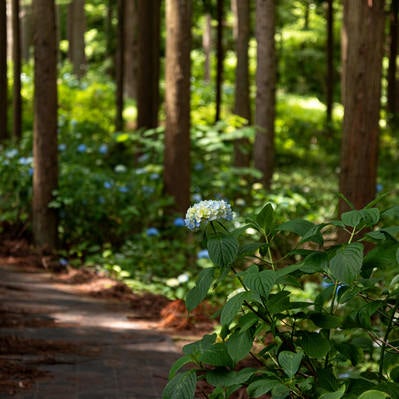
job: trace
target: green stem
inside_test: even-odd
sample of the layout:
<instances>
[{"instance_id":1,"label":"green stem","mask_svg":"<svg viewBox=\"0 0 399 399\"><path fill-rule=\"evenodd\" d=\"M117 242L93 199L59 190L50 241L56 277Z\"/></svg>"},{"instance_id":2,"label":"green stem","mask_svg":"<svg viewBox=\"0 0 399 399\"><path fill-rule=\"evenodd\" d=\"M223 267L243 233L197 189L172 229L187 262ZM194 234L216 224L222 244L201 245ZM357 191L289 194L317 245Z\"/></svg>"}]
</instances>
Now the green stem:
<instances>
[{"instance_id":1,"label":"green stem","mask_svg":"<svg viewBox=\"0 0 399 399\"><path fill-rule=\"evenodd\" d=\"M330 309L330 314L333 315L334 311L334 306L337 294L338 288L338 282L339 281L335 280L334 287L333 295L331 300ZM327 368L329 361L329 353L327 353L325 360L325 368ZM331 336L331 329L328 329L327 332L327 339L330 340Z\"/></svg>"},{"instance_id":2,"label":"green stem","mask_svg":"<svg viewBox=\"0 0 399 399\"><path fill-rule=\"evenodd\" d=\"M379 380L381 380L383 376L383 371L384 361L388 339L389 335L392 330L395 314L399 305L399 296L396 300L392 309L390 317L385 334L381 347L381 351L379 363Z\"/></svg>"}]
</instances>

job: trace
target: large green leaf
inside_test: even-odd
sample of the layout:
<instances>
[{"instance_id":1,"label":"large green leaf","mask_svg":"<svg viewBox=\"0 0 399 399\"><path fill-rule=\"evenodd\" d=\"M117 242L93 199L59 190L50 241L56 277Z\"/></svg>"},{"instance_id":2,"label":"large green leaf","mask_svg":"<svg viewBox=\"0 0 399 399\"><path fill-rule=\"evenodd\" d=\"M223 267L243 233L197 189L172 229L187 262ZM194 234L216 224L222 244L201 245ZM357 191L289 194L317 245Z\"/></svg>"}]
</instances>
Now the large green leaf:
<instances>
[{"instance_id":1,"label":"large green leaf","mask_svg":"<svg viewBox=\"0 0 399 399\"><path fill-rule=\"evenodd\" d=\"M245 368L238 371L230 371L223 368L217 368L217 369L206 372L206 379L208 383L214 386L218 386L227 387L235 385L240 385L248 381L251 376L256 373L256 369L249 368Z\"/></svg>"},{"instance_id":2,"label":"large green leaf","mask_svg":"<svg viewBox=\"0 0 399 399\"><path fill-rule=\"evenodd\" d=\"M350 284L359 276L362 265L363 259L363 245L360 243L354 242L356 243L351 243L340 248L337 251L330 261L330 270L332 274L337 280L345 283Z\"/></svg>"},{"instance_id":3,"label":"large green leaf","mask_svg":"<svg viewBox=\"0 0 399 399\"><path fill-rule=\"evenodd\" d=\"M278 356L278 361L283 370L289 378L291 378L296 374L299 369L303 356L303 352L297 352L297 353L289 351L282 351Z\"/></svg>"},{"instance_id":4,"label":"large green leaf","mask_svg":"<svg viewBox=\"0 0 399 399\"><path fill-rule=\"evenodd\" d=\"M320 399L341 399L345 393L346 387L347 386L343 385L339 389L333 392L329 392L325 393L320 396Z\"/></svg>"},{"instance_id":5,"label":"large green leaf","mask_svg":"<svg viewBox=\"0 0 399 399\"><path fill-rule=\"evenodd\" d=\"M193 342L188 344L183 347L183 353L186 355L191 355L196 356L201 354L212 347L215 342L217 336L216 333L212 333L214 334L207 334L202 337L199 341Z\"/></svg>"},{"instance_id":6,"label":"large green leaf","mask_svg":"<svg viewBox=\"0 0 399 399\"><path fill-rule=\"evenodd\" d=\"M226 344L221 342L213 345L202 354L200 358L200 361L212 366L222 366L231 367L235 364L232 359L228 353Z\"/></svg>"},{"instance_id":7,"label":"large green leaf","mask_svg":"<svg viewBox=\"0 0 399 399\"><path fill-rule=\"evenodd\" d=\"M197 378L195 370L190 370L183 373L178 374L171 380L168 383L165 387L162 394L162 399L190 399L194 398L196 388Z\"/></svg>"},{"instance_id":8,"label":"large green leaf","mask_svg":"<svg viewBox=\"0 0 399 399\"><path fill-rule=\"evenodd\" d=\"M239 245L237 238L231 235L226 235L218 234L208 239L207 244L207 250L208 248L210 258L214 264L223 268L230 266L236 258L238 253Z\"/></svg>"},{"instance_id":9,"label":"large green leaf","mask_svg":"<svg viewBox=\"0 0 399 399\"><path fill-rule=\"evenodd\" d=\"M242 332L240 330L236 330L229 338L226 344L228 353L235 363L236 363L245 357L250 351L252 347L253 343L253 337L249 330Z\"/></svg>"},{"instance_id":10,"label":"large green leaf","mask_svg":"<svg viewBox=\"0 0 399 399\"><path fill-rule=\"evenodd\" d=\"M363 392L359 397L359 399L385 399L391 397L386 393L381 391L375 390L370 390Z\"/></svg>"},{"instance_id":11,"label":"large green leaf","mask_svg":"<svg viewBox=\"0 0 399 399\"><path fill-rule=\"evenodd\" d=\"M197 307L201 301L205 298L208 292L213 281L214 276L215 268L207 268L201 271L198 277L195 287L191 289L188 293L186 297L186 305L188 310L190 311Z\"/></svg>"},{"instance_id":12,"label":"large green leaf","mask_svg":"<svg viewBox=\"0 0 399 399\"><path fill-rule=\"evenodd\" d=\"M330 349L330 344L329 340L320 333L308 332L304 332L302 335L302 339L300 343L306 355L316 358L320 359L326 356Z\"/></svg>"},{"instance_id":13,"label":"large green leaf","mask_svg":"<svg viewBox=\"0 0 399 399\"><path fill-rule=\"evenodd\" d=\"M256 222L262 231L263 230L266 235L267 235L272 231L273 215L274 211L273 207L271 203L266 203L264 207L262 209L256 216Z\"/></svg>"},{"instance_id":14,"label":"large green leaf","mask_svg":"<svg viewBox=\"0 0 399 399\"><path fill-rule=\"evenodd\" d=\"M265 270L260 272L250 272L244 274L244 282L247 287L254 292L263 298L267 298L276 280L276 273L271 270Z\"/></svg>"},{"instance_id":15,"label":"large green leaf","mask_svg":"<svg viewBox=\"0 0 399 399\"><path fill-rule=\"evenodd\" d=\"M329 329L334 328L340 327L342 323L341 319L337 316L326 313L320 312L315 312L309 315L309 319L312 320L315 325L321 328Z\"/></svg>"},{"instance_id":16,"label":"large green leaf","mask_svg":"<svg viewBox=\"0 0 399 399\"><path fill-rule=\"evenodd\" d=\"M281 231L291 232L301 237L305 235L313 226L314 228L314 224L306 220L300 219L293 219L278 226L276 230Z\"/></svg>"},{"instance_id":17,"label":"large green leaf","mask_svg":"<svg viewBox=\"0 0 399 399\"><path fill-rule=\"evenodd\" d=\"M228 326L233 320L242 306L243 302L251 297L251 293L246 291L245 292L241 292L232 297L227 301L222 310L220 320L221 324Z\"/></svg>"},{"instance_id":18,"label":"large green leaf","mask_svg":"<svg viewBox=\"0 0 399 399\"><path fill-rule=\"evenodd\" d=\"M268 378L262 378L250 383L247 389L248 394L251 398L255 398L267 393L272 390L273 387L280 382L276 379Z\"/></svg>"}]
</instances>

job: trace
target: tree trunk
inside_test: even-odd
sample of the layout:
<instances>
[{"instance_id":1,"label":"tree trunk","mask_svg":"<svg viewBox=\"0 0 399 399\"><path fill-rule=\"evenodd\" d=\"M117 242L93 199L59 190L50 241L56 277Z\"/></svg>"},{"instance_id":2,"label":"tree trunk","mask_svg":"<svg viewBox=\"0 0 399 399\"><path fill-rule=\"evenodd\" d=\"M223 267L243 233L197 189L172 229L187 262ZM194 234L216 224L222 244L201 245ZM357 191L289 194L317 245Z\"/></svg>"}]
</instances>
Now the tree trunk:
<instances>
[{"instance_id":1,"label":"tree trunk","mask_svg":"<svg viewBox=\"0 0 399 399\"><path fill-rule=\"evenodd\" d=\"M12 0L12 21L13 43L12 51L13 69L13 138L19 140L22 135L22 108L21 85L21 48L20 31L19 4L19 0Z\"/></svg>"},{"instance_id":2,"label":"tree trunk","mask_svg":"<svg viewBox=\"0 0 399 399\"><path fill-rule=\"evenodd\" d=\"M125 0L118 0L118 20L117 37L116 66L116 105L115 128L116 131L122 131L124 126L123 116L124 100L123 90L124 80L124 32L125 28L124 13L125 8L124 6Z\"/></svg>"},{"instance_id":3,"label":"tree trunk","mask_svg":"<svg viewBox=\"0 0 399 399\"><path fill-rule=\"evenodd\" d=\"M21 37L22 35L21 47L22 59L27 62L31 56L31 49L33 45L33 36L32 17L32 13L31 4L27 4L23 3L22 7L21 24Z\"/></svg>"},{"instance_id":4,"label":"tree trunk","mask_svg":"<svg viewBox=\"0 0 399 399\"><path fill-rule=\"evenodd\" d=\"M7 19L6 0L0 0L0 37L2 38L0 41L0 107L0 142L4 141L9 137L8 132L7 121L8 99L8 88L7 65Z\"/></svg>"},{"instance_id":5,"label":"tree trunk","mask_svg":"<svg viewBox=\"0 0 399 399\"><path fill-rule=\"evenodd\" d=\"M208 12L204 17L204 27L202 39L203 47L205 56L204 69L204 81L208 83L210 82L211 73L210 73L212 42L212 26L211 24L212 20L211 16Z\"/></svg>"},{"instance_id":6,"label":"tree trunk","mask_svg":"<svg viewBox=\"0 0 399 399\"><path fill-rule=\"evenodd\" d=\"M68 39L69 43L68 52L68 57L72 64L74 74L80 79L85 75L87 67L86 63L84 35L86 30L85 5L85 0L72 0L68 7Z\"/></svg>"},{"instance_id":7,"label":"tree trunk","mask_svg":"<svg viewBox=\"0 0 399 399\"><path fill-rule=\"evenodd\" d=\"M275 31L275 4L274 0L257 0L256 5L256 28L257 50L256 91L256 100L255 123L257 130L254 147L254 160L255 168L261 171L263 176L262 181L266 189L270 188L274 166L274 130L275 108L276 76Z\"/></svg>"},{"instance_id":8,"label":"tree trunk","mask_svg":"<svg viewBox=\"0 0 399 399\"><path fill-rule=\"evenodd\" d=\"M184 215L190 203L190 83L191 65L190 61L191 41L191 26L192 0L166 0L166 48L165 95L166 119L164 165L164 193L174 199L174 205L170 211Z\"/></svg>"},{"instance_id":9,"label":"tree trunk","mask_svg":"<svg viewBox=\"0 0 399 399\"><path fill-rule=\"evenodd\" d=\"M138 29L137 0L125 0L125 24L124 39L125 43L124 50L124 70L125 74L124 85L124 92L129 98L136 99L137 97L137 86L138 64Z\"/></svg>"},{"instance_id":10,"label":"tree trunk","mask_svg":"<svg viewBox=\"0 0 399 399\"><path fill-rule=\"evenodd\" d=\"M246 119L249 125L251 122L250 98L249 91L249 63L248 50L250 30L250 9L248 0L233 0L233 9L235 17L234 31L235 35L237 63L235 81L235 98L234 113L241 117ZM238 167L248 167L250 163L249 143L248 139L240 139L235 142L234 149L234 165Z\"/></svg>"},{"instance_id":11,"label":"tree trunk","mask_svg":"<svg viewBox=\"0 0 399 399\"><path fill-rule=\"evenodd\" d=\"M347 35L347 58L345 74L345 88L343 134L341 153L341 169L339 185L340 191L358 210L375 198L377 175L379 126L384 32L384 0L375 0L371 3L363 0L344 0L344 11L346 24L345 28ZM345 201L339 201L339 213L345 212L349 208Z\"/></svg>"},{"instance_id":12,"label":"tree trunk","mask_svg":"<svg viewBox=\"0 0 399 399\"><path fill-rule=\"evenodd\" d=\"M397 61L396 62L398 47L398 20L399 4L399 0L391 0L390 23L390 32L389 36L390 38L389 61L387 83L387 111L393 116L396 112L396 96L396 83Z\"/></svg>"},{"instance_id":13,"label":"tree trunk","mask_svg":"<svg viewBox=\"0 0 399 399\"><path fill-rule=\"evenodd\" d=\"M326 48L327 58L326 90L326 129L329 136L331 135L332 127L333 102L334 76L334 33L333 29L334 19L333 0L327 0L327 44Z\"/></svg>"},{"instance_id":14,"label":"tree trunk","mask_svg":"<svg viewBox=\"0 0 399 399\"><path fill-rule=\"evenodd\" d=\"M33 233L35 245L50 250L55 250L57 239L57 217L55 209L49 207L49 203L53 200L53 192L57 188L58 180L57 135L57 58L55 14L55 7L54 0L33 0L33 6L35 33L34 40L34 137L33 153L34 157L33 192Z\"/></svg>"},{"instance_id":15,"label":"tree trunk","mask_svg":"<svg viewBox=\"0 0 399 399\"><path fill-rule=\"evenodd\" d=\"M138 0L138 33L139 55L139 63L137 93L137 128L141 128L150 129L158 126L159 97L160 53L160 12L161 0Z\"/></svg>"},{"instance_id":16,"label":"tree trunk","mask_svg":"<svg viewBox=\"0 0 399 399\"><path fill-rule=\"evenodd\" d=\"M224 13L224 7L223 0L217 0L217 29L216 52L216 60L217 64L216 77L216 100L215 122L220 120L222 97L223 71L224 54L223 43L223 35Z\"/></svg>"}]
</instances>

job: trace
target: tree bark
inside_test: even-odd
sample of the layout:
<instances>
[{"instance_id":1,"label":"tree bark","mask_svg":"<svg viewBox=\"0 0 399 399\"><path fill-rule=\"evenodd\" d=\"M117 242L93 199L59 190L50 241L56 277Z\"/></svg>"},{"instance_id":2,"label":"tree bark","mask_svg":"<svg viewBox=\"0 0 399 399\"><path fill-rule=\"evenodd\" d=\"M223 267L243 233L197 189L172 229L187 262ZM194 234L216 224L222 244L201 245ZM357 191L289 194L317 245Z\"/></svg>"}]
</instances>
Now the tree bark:
<instances>
[{"instance_id":1,"label":"tree bark","mask_svg":"<svg viewBox=\"0 0 399 399\"><path fill-rule=\"evenodd\" d=\"M387 111L393 116L397 111L397 105L396 107L397 99L396 77L397 71L397 61L396 61L398 49L398 20L399 4L399 0L391 0L390 23L390 31L389 35L390 39L388 75L387 80Z\"/></svg>"},{"instance_id":2,"label":"tree bark","mask_svg":"<svg viewBox=\"0 0 399 399\"><path fill-rule=\"evenodd\" d=\"M123 114L124 102L123 85L124 87L124 33L125 27L124 12L125 8L124 6L125 0L118 0L118 20L117 37L116 66L116 105L115 128L116 131L122 131L124 126Z\"/></svg>"},{"instance_id":3,"label":"tree bark","mask_svg":"<svg viewBox=\"0 0 399 399\"><path fill-rule=\"evenodd\" d=\"M270 188L274 167L274 134L276 79L276 70L275 33L275 0L257 0L256 5L256 28L257 50L256 91L256 100L255 123L257 131L255 139L254 150L254 164L257 169L262 172L262 183L266 189Z\"/></svg>"},{"instance_id":4,"label":"tree bark","mask_svg":"<svg viewBox=\"0 0 399 399\"><path fill-rule=\"evenodd\" d=\"M33 236L36 247L55 250L57 241L57 215L55 209L49 207L49 203L53 200L53 193L58 184L57 132L57 57L55 13L55 7L54 0L33 0L33 6L35 33L34 38L34 135L33 153L34 157L33 192Z\"/></svg>"},{"instance_id":5,"label":"tree bark","mask_svg":"<svg viewBox=\"0 0 399 399\"><path fill-rule=\"evenodd\" d=\"M151 129L158 126L159 98L160 100L159 89L160 59L160 8L161 4L160 0L138 0L138 33L139 55L139 63L137 93L137 128Z\"/></svg>"},{"instance_id":6,"label":"tree bark","mask_svg":"<svg viewBox=\"0 0 399 399\"><path fill-rule=\"evenodd\" d=\"M137 86L138 64L138 29L137 0L125 0L125 24L124 39L125 43L124 50L124 70L125 72L124 89L125 94L130 98L135 99L137 98Z\"/></svg>"},{"instance_id":7,"label":"tree bark","mask_svg":"<svg viewBox=\"0 0 399 399\"><path fill-rule=\"evenodd\" d=\"M27 62L31 56L31 49L33 45L33 36L32 17L32 13L31 4L26 4L22 3L21 24L21 38L22 36L21 45L21 49L22 59Z\"/></svg>"},{"instance_id":8,"label":"tree bark","mask_svg":"<svg viewBox=\"0 0 399 399\"><path fill-rule=\"evenodd\" d=\"M14 139L19 140L22 136L22 108L21 85L21 43L19 9L19 0L12 0L12 20L13 44L12 49L13 71L13 135Z\"/></svg>"},{"instance_id":9,"label":"tree bark","mask_svg":"<svg viewBox=\"0 0 399 399\"><path fill-rule=\"evenodd\" d=\"M205 57L204 68L204 81L208 83L210 82L210 78L211 74L210 72L212 43L212 24L211 26L212 19L210 13L207 13L204 17L204 28L203 32L202 41Z\"/></svg>"},{"instance_id":10,"label":"tree bark","mask_svg":"<svg viewBox=\"0 0 399 399\"><path fill-rule=\"evenodd\" d=\"M333 28L334 22L334 17L333 0L327 0L327 44L326 48L327 58L326 90L326 128L328 135L331 135L332 127L333 104L334 80L334 32Z\"/></svg>"},{"instance_id":11,"label":"tree bark","mask_svg":"<svg viewBox=\"0 0 399 399\"><path fill-rule=\"evenodd\" d=\"M233 0L233 6L235 25L234 30L235 34L237 63L235 81L235 98L234 113L247 120L247 124L251 123L250 95L249 92L249 63L248 50L250 30L250 5L248 0ZM234 165L238 167L248 167L250 163L249 143L248 139L240 139L235 142L234 149Z\"/></svg>"},{"instance_id":12,"label":"tree bark","mask_svg":"<svg viewBox=\"0 0 399 399\"><path fill-rule=\"evenodd\" d=\"M384 0L375 0L371 3L361 0L344 0L344 20L346 24L345 29L347 36L347 58L345 72L345 87L343 133L341 152L341 168L339 186L340 191L358 210L375 198L376 191L378 156L378 145L380 110L383 47L384 37ZM349 209L345 201L341 200L339 204L339 212L341 213Z\"/></svg>"},{"instance_id":13,"label":"tree bark","mask_svg":"<svg viewBox=\"0 0 399 399\"><path fill-rule=\"evenodd\" d=\"M224 69L223 65L224 61L223 36L224 12L224 5L223 0L217 0L217 29L216 52L216 63L217 61L216 70L216 99L215 122L219 121L221 112L222 96L223 73Z\"/></svg>"},{"instance_id":14,"label":"tree bark","mask_svg":"<svg viewBox=\"0 0 399 399\"><path fill-rule=\"evenodd\" d=\"M191 26L192 0L166 0L166 62L165 85L166 91L165 95L166 119L164 165L164 193L174 199L174 204L170 211L184 215L190 203L190 87L191 65L190 59L191 43Z\"/></svg>"},{"instance_id":15,"label":"tree bark","mask_svg":"<svg viewBox=\"0 0 399 399\"><path fill-rule=\"evenodd\" d=\"M80 79L85 75L87 67L85 52L85 44L84 35L86 30L85 5L85 0L72 0L68 7L68 39L69 43L68 52L68 57L72 64L74 74Z\"/></svg>"},{"instance_id":16,"label":"tree bark","mask_svg":"<svg viewBox=\"0 0 399 399\"><path fill-rule=\"evenodd\" d=\"M8 86L7 63L7 19L6 0L0 0L0 37L2 38L0 41L0 107L0 142L5 140L9 137L8 132L7 120L8 102Z\"/></svg>"}]
</instances>

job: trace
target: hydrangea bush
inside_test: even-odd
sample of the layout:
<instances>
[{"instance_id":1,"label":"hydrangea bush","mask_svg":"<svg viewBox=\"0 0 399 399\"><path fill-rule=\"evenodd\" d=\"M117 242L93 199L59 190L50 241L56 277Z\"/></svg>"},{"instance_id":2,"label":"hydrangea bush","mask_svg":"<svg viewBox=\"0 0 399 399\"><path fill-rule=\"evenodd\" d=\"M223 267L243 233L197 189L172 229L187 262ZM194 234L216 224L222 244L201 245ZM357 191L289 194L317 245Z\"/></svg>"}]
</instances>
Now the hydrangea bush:
<instances>
[{"instance_id":1,"label":"hydrangea bush","mask_svg":"<svg viewBox=\"0 0 399 399\"><path fill-rule=\"evenodd\" d=\"M235 280L239 288L229 294L219 313L220 328L216 332L184 347L182 357L172 366L168 382L163 393L163 399L194 399L198 380L204 380L214 389L203 397L216 399L229 398L239 390L245 390L248 398L256 398L268 393L273 398L368 399L399 398L399 223L399 206L382 211L371 204L363 209L343 213L340 219L318 224L299 219L290 220L280 224L276 223L276 210L269 202L244 225L238 227L232 221L232 210L226 202L203 201L190 208L187 213L186 222L188 228L202 231L205 246L214 265L199 272L195 287L186 296L186 305L190 311L197 307L215 287ZM287 240L291 245L287 253L279 254L274 245L275 238ZM339 244L331 239L340 230L346 232L347 241Z\"/></svg>"}]
</instances>

